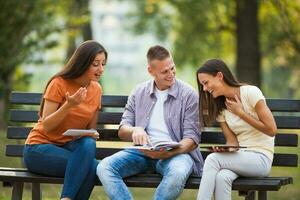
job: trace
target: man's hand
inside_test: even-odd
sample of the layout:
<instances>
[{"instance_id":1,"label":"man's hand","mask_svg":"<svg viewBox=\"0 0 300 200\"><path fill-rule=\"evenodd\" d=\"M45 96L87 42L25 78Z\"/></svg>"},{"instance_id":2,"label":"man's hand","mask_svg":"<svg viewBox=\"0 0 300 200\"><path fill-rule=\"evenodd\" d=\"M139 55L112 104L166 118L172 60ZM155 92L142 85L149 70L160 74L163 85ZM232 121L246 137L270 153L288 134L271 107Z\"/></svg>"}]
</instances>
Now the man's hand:
<instances>
[{"instance_id":1,"label":"man's hand","mask_svg":"<svg viewBox=\"0 0 300 200\"><path fill-rule=\"evenodd\" d=\"M149 143L149 138L147 134L143 128L141 127L132 127L132 140L135 145L144 145L148 143Z\"/></svg>"},{"instance_id":2,"label":"man's hand","mask_svg":"<svg viewBox=\"0 0 300 200\"><path fill-rule=\"evenodd\" d=\"M145 156L149 157L153 159L163 159L161 160L167 159L173 156L172 149L171 151L167 151L163 150L164 151L154 151L141 149L140 151L145 154Z\"/></svg>"}]
</instances>

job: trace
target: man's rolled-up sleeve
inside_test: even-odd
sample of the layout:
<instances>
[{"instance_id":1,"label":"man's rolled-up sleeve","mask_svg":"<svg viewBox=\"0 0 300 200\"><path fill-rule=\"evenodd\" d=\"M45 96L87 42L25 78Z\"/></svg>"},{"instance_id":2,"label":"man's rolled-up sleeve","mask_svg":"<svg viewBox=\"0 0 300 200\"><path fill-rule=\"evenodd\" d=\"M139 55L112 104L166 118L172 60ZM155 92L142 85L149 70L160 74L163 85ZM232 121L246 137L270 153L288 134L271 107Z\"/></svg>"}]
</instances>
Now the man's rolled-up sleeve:
<instances>
[{"instance_id":1,"label":"man's rolled-up sleeve","mask_svg":"<svg viewBox=\"0 0 300 200\"><path fill-rule=\"evenodd\" d=\"M186 106L184 114L183 129L183 138L188 138L192 139L195 143L197 146L200 142L201 138L201 134L199 120L199 107L198 100L199 102L198 96L196 92L192 92L187 98Z\"/></svg>"},{"instance_id":2,"label":"man's rolled-up sleeve","mask_svg":"<svg viewBox=\"0 0 300 200\"><path fill-rule=\"evenodd\" d=\"M135 89L128 98L125 108L125 109L122 116L120 124L120 127L124 125L136 126L135 125Z\"/></svg>"}]
</instances>

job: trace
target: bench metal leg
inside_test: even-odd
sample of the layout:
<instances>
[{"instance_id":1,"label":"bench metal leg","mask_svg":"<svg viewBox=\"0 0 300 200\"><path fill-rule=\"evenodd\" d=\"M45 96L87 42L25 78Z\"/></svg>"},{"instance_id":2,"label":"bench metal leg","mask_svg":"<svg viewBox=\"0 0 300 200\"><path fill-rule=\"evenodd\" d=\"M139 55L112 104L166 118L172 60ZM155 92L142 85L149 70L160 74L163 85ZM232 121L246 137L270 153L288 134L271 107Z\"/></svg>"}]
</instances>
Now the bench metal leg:
<instances>
[{"instance_id":1,"label":"bench metal leg","mask_svg":"<svg viewBox=\"0 0 300 200\"><path fill-rule=\"evenodd\" d=\"M239 192L239 196L245 196L245 200L255 200L256 196L256 191L237 191Z\"/></svg>"},{"instance_id":2,"label":"bench metal leg","mask_svg":"<svg viewBox=\"0 0 300 200\"><path fill-rule=\"evenodd\" d=\"M12 183L10 182L5 182L7 181L3 182L3 187L12 187Z\"/></svg>"},{"instance_id":3,"label":"bench metal leg","mask_svg":"<svg viewBox=\"0 0 300 200\"><path fill-rule=\"evenodd\" d=\"M15 200L22 200L23 189L24 183L20 182L14 182L13 185L12 194L12 198L10 199Z\"/></svg>"},{"instance_id":4,"label":"bench metal leg","mask_svg":"<svg viewBox=\"0 0 300 200\"><path fill-rule=\"evenodd\" d=\"M267 191L258 191L258 200L267 200Z\"/></svg>"},{"instance_id":5,"label":"bench metal leg","mask_svg":"<svg viewBox=\"0 0 300 200\"><path fill-rule=\"evenodd\" d=\"M40 186L40 183L32 183L32 200L41 200L42 198Z\"/></svg>"},{"instance_id":6,"label":"bench metal leg","mask_svg":"<svg viewBox=\"0 0 300 200\"><path fill-rule=\"evenodd\" d=\"M257 192L253 191L248 191L247 194L247 196L245 196L245 200L255 200L255 193Z\"/></svg>"}]
</instances>

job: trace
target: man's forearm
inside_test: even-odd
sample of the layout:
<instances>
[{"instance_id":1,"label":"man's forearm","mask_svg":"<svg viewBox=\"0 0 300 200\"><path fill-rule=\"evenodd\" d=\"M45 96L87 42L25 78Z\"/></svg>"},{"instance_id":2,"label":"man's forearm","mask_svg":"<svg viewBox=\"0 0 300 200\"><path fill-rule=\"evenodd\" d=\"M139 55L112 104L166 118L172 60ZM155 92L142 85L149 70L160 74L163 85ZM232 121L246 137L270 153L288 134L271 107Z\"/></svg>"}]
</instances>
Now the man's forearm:
<instances>
[{"instance_id":1,"label":"man's forearm","mask_svg":"<svg viewBox=\"0 0 300 200\"><path fill-rule=\"evenodd\" d=\"M122 125L119 129L118 134L119 138L125 141L132 141L132 135L134 128L134 127L127 125Z\"/></svg>"},{"instance_id":2,"label":"man's forearm","mask_svg":"<svg viewBox=\"0 0 300 200\"><path fill-rule=\"evenodd\" d=\"M196 144L195 144L194 140L193 140L189 138L185 138L180 141L181 145L179 148L174 149L171 151L174 155L172 156L179 154L188 153L192 151L193 150L199 146Z\"/></svg>"}]
</instances>

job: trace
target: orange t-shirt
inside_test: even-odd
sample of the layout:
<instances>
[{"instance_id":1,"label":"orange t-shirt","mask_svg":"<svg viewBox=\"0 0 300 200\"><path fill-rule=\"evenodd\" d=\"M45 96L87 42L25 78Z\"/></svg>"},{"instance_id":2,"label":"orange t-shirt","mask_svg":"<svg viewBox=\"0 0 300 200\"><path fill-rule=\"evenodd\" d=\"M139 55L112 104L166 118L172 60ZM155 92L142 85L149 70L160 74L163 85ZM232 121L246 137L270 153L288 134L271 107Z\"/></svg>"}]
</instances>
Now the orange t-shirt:
<instances>
[{"instance_id":1,"label":"orange t-shirt","mask_svg":"<svg viewBox=\"0 0 300 200\"><path fill-rule=\"evenodd\" d=\"M43 129L42 120L43 119L39 118L38 122L31 131L25 143L28 144L46 144L51 143L59 145L62 145L72 140L74 138L71 136L64 136L62 135L66 130L71 129L86 129L88 125L91 121L93 117L95 112L99 109L101 105L101 101L102 89L99 83L92 80L87 88L87 96L85 101L74 107L69 110L69 112L63 120L53 131L47 132ZM61 77L57 77L52 80L48 86L46 91L43 97L47 100L59 103L59 107L63 105L65 101L65 95L68 90L69 95L73 95L81 86L77 84L71 80L64 79Z\"/></svg>"}]
</instances>

